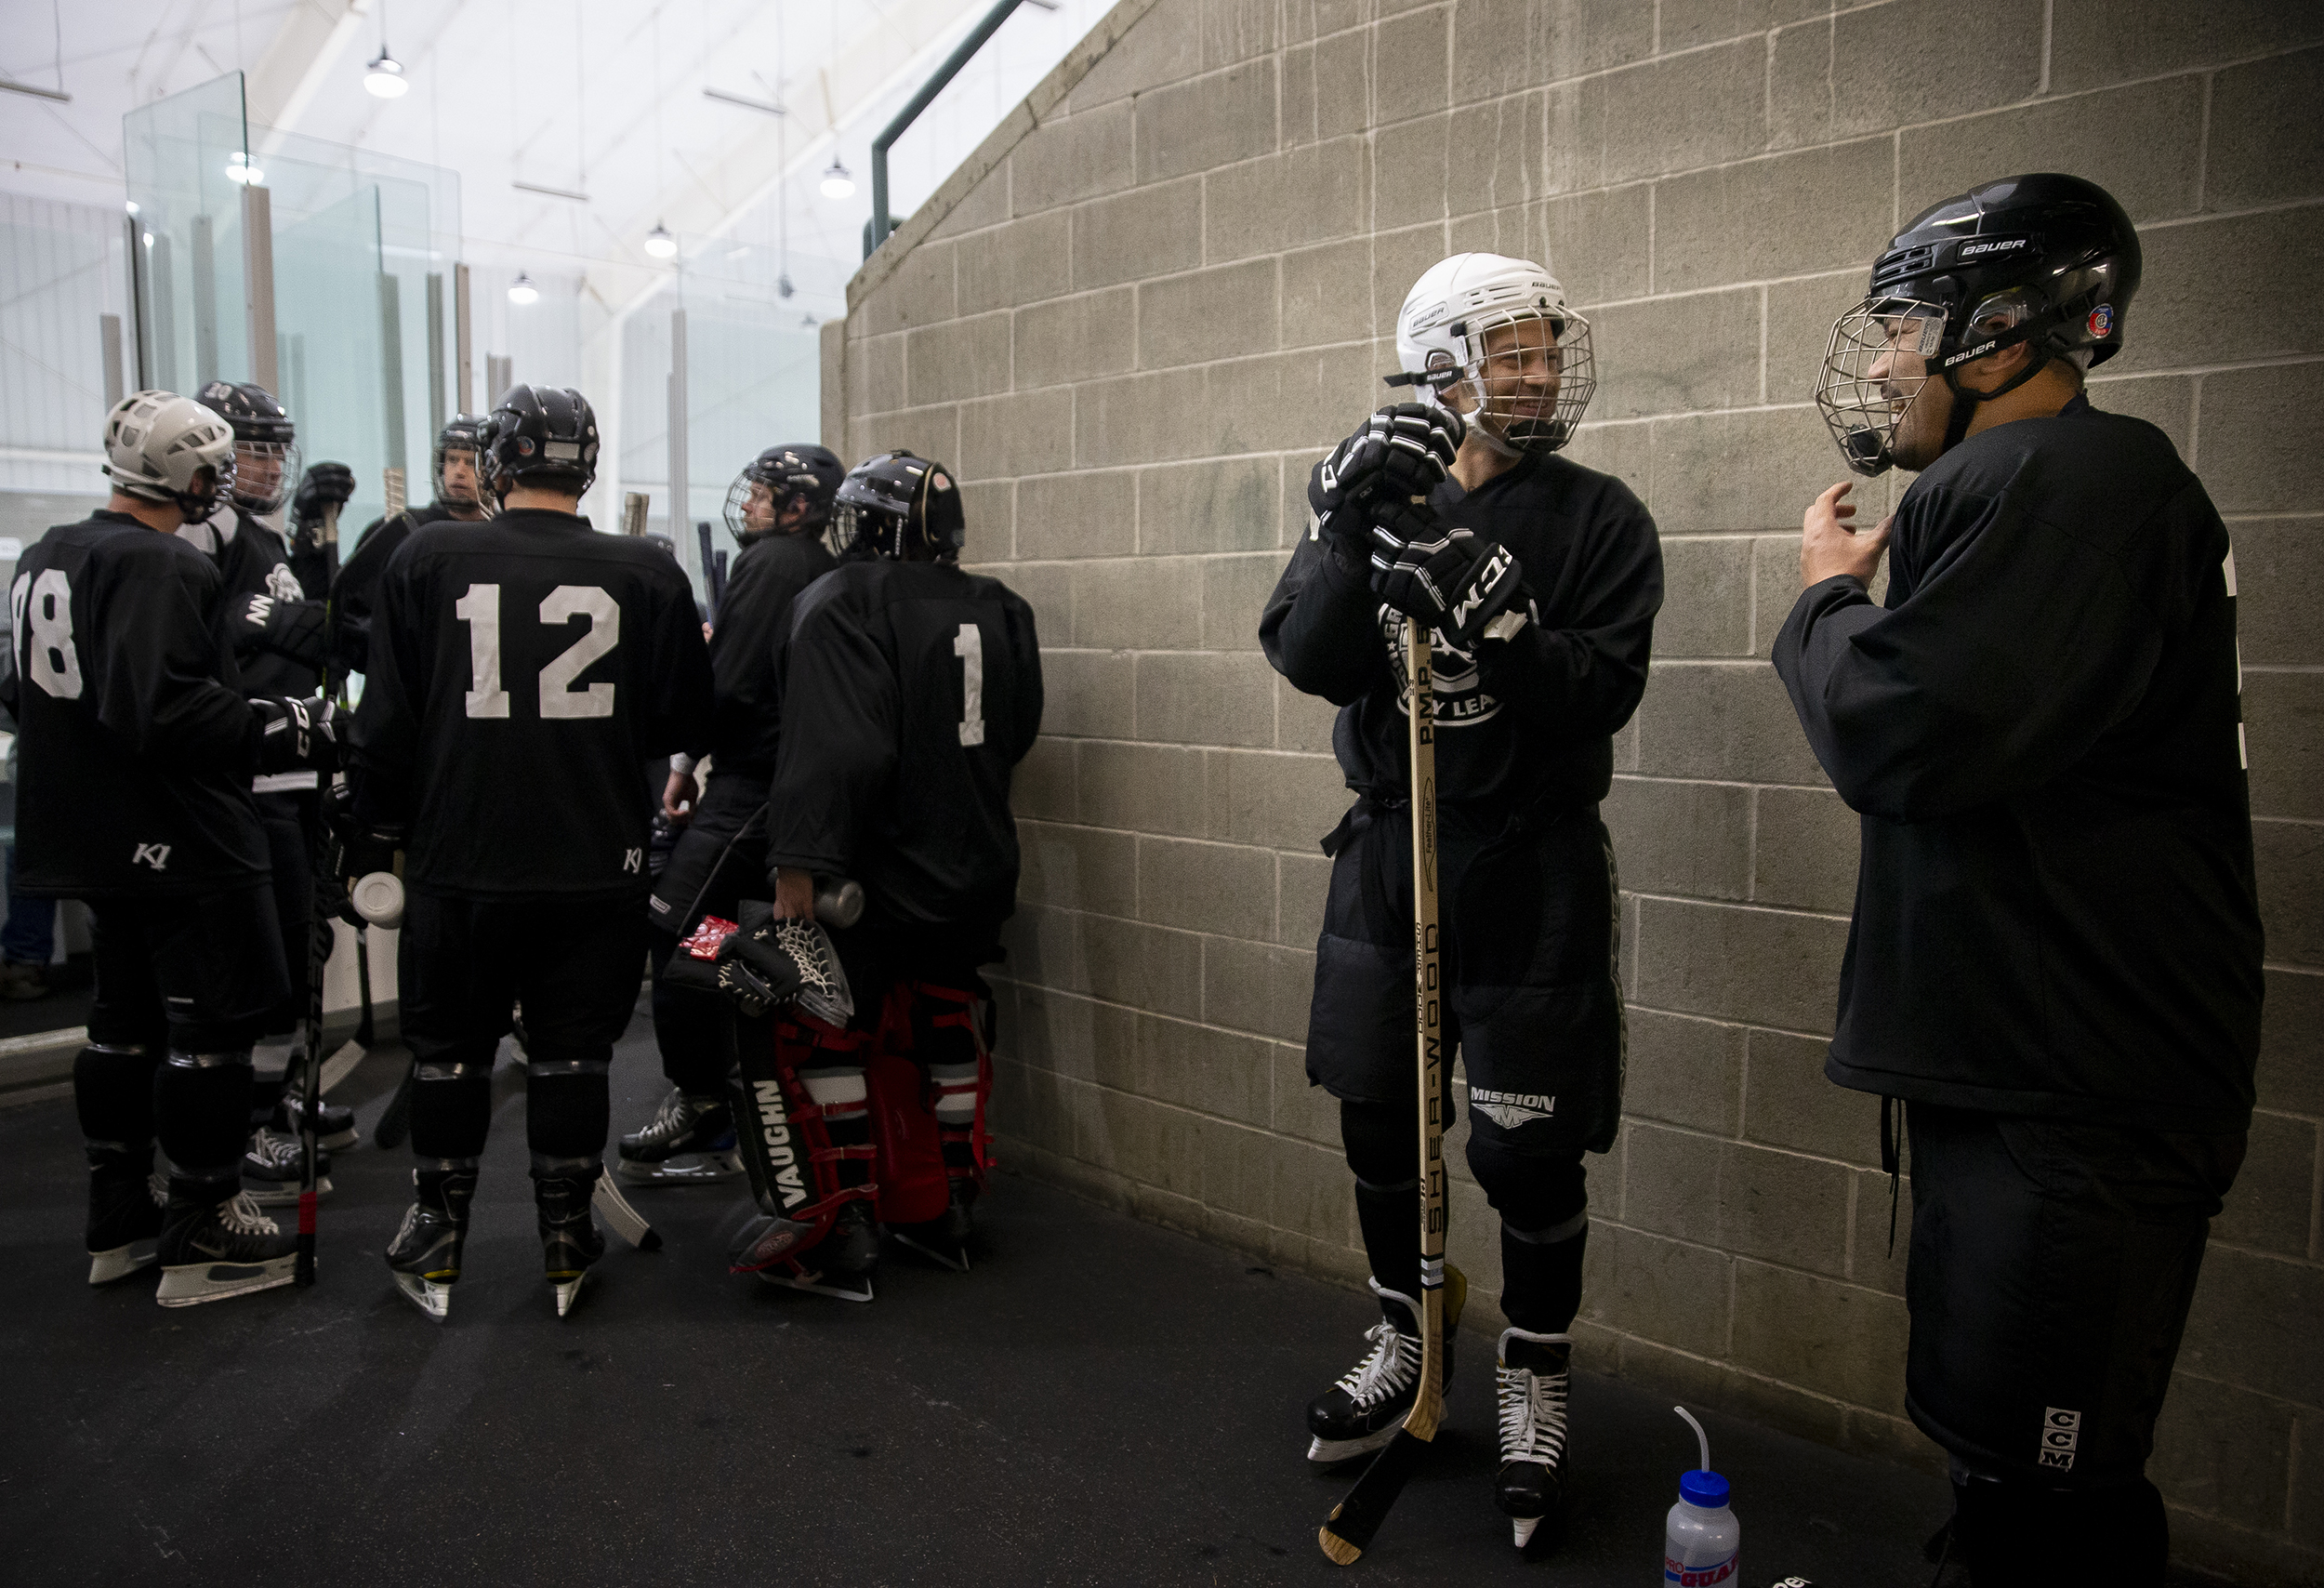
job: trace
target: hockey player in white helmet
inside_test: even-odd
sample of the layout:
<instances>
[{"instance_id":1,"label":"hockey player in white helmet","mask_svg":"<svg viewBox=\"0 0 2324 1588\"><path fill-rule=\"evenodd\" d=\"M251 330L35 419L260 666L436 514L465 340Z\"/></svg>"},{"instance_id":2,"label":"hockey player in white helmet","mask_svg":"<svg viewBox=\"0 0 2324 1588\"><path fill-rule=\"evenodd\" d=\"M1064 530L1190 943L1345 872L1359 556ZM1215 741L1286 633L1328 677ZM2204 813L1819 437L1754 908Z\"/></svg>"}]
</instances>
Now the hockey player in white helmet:
<instances>
[{"instance_id":1,"label":"hockey player in white helmet","mask_svg":"<svg viewBox=\"0 0 2324 1588\"><path fill-rule=\"evenodd\" d=\"M1385 1445L1412 1406L1419 1378L1419 1196L1413 1060L1411 832L1402 627L1407 614L1433 629L1440 882L1447 1047L1459 1043L1470 1098L1469 1163L1501 1219L1500 1467L1495 1496L1523 1548L1565 1488L1569 1363L1588 1225L1583 1156L1610 1146L1619 1121L1625 1017L1616 973L1616 881L1613 851L1597 810L1611 783L1612 740L1640 702L1662 584L1657 532L1644 507L1623 483L1557 456L1573 437L1594 386L1589 327L1545 269L1523 259L1463 253L1425 271L1398 314L1399 385L1420 400L1382 408L1315 467L1308 493L1314 515L1261 619L1268 659L1298 687L1342 708L1333 742L1356 802L1324 846L1334 857L1305 1052L1311 1080L1337 1096L1360 1224L1383 1313L1365 1359L1308 1408L1311 1462L1336 1463ZM1448 1372L1457 1288L1446 1301Z\"/></svg>"},{"instance_id":2,"label":"hockey player in white helmet","mask_svg":"<svg viewBox=\"0 0 2324 1588\"><path fill-rule=\"evenodd\" d=\"M287 987L265 839L250 792L254 775L304 769L328 775L337 764L337 721L326 698L245 698L227 638L241 615L218 565L179 533L208 517L234 490L234 432L227 420L190 399L150 390L132 394L111 412L104 435L112 499L84 523L52 528L23 555L11 590L16 668L0 692L21 734L19 892L86 900L92 911L97 988L73 1086L91 1172L87 1237L91 1284L109 1283L159 1262L163 1305L189 1305L291 1283L295 1246L241 1189L255 1041ZM152 1171L157 1140L166 1177Z\"/></svg>"}]
</instances>

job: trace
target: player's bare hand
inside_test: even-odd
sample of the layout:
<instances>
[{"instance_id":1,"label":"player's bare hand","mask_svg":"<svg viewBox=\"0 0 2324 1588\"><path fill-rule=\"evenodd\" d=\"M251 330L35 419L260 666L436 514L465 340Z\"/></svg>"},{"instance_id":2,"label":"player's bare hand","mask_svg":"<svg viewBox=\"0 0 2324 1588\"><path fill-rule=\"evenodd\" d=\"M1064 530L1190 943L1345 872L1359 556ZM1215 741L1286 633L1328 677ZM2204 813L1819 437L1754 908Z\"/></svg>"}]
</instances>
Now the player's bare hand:
<instances>
[{"instance_id":1,"label":"player's bare hand","mask_svg":"<svg viewBox=\"0 0 2324 1588\"><path fill-rule=\"evenodd\" d=\"M776 919L812 920L814 915L814 888L812 872L802 868L784 867L777 869L773 914Z\"/></svg>"},{"instance_id":2,"label":"player's bare hand","mask_svg":"<svg viewBox=\"0 0 2324 1588\"><path fill-rule=\"evenodd\" d=\"M699 796L698 782L692 774L673 771L669 775L663 797L663 813L673 827L683 827L691 818L693 806Z\"/></svg>"},{"instance_id":3,"label":"player's bare hand","mask_svg":"<svg viewBox=\"0 0 2324 1588\"><path fill-rule=\"evenodd\" d=\"M1858 509L1845 499L1854 488L1853 483L1842 482L1826 490L1810 505L1803 519L1800 564L1802 589L1845 574L1868 585L1875 575L1889 540L1894 515L1868 531L1851 526Z\"/></svg>"}]
</instances>

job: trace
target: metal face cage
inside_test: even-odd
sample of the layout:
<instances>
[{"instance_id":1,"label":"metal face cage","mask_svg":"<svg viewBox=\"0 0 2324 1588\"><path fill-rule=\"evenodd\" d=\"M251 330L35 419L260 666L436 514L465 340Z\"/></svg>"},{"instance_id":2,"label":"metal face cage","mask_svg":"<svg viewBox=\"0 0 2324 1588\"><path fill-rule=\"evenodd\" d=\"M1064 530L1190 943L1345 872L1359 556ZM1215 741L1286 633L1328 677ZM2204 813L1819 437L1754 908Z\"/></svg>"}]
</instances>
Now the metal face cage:
<instances>
[{"instance_id":1,"label":"metal face cage","mask_svg":"<svg viewBox=\"0 0 2324 1588\"><path fill-rule=\"evenodd\" d=\"M1849 469L1858 474L1874 478L1894 466L1893 441L1898 423L1932 376L1934 360L1944 339L1948 315L1941 304L1874 294L1836 320L1814 398Z\"/></svg>"},{"instance_id":2,"label":"metal face cage","mask_svg":"<svg viewBox=\"0 0 2324 1588\"><path fill-rule=\"evenodd\" d=\"M1570 443L1595 390L1594 359L1589 321L1569 310L1561 315L1527 309L1472 318L1462 332L1466 377L1479 406L1468 418L1506 451L1535 455L1553 453ZM1518 326L1516 346L1488 354L1486 345L1488 333L1509 324ZM1546 326L1547 336L1527 334L1525 325Z\"/></svg>"}]
</instances>

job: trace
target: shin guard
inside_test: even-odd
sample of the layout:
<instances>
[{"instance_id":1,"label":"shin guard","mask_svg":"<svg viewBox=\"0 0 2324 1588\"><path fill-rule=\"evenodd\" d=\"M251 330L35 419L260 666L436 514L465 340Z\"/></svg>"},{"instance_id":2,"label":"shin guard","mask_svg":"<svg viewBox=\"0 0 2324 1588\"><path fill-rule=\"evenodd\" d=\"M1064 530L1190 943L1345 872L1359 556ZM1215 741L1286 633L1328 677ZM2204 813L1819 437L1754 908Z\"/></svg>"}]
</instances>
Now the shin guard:
<instances>
[{"instance_id":1,"label":"shin guard","mask_svg":"<svg viewBox=\"0 0 2324 1588\"><path fill-rule=\"evenodd\" d=\"M765 1218L747 1229L730 1258L731 1272L756 1272L778 1266L799 1273L800 1258L828 1236L842 1204L877 1198L867 1171L876 1150L868 1144L835 1145L826 1110L812 1099L800 1072L823 1058L843 1066L860 1065L865 1039L863 1034L839 1030L810 1016L797 1015L773 1021L771 1043L747 1029L738 1046L738 1063L731 1081L737 1141L755 1198ZM858 1173L842 1172L850 1163L862 1166Z\"/></svg>"},{"instance_id":2,"label":"shin guard","mask_svg":"<svg viewBox=\"0 0 2324 1588\"><path fill-rule=\"evenodd\" d=\"M970 988L923 981L911 984L914 1041L929 1079L929 1107L937 1126L944 1161L950 1178L968 1180L981 1192L996 1161L988 1128L988 1106L993 1085L993 1067L989 1051L992 1005L981 982Z\"/></svg>"}]
</instances>

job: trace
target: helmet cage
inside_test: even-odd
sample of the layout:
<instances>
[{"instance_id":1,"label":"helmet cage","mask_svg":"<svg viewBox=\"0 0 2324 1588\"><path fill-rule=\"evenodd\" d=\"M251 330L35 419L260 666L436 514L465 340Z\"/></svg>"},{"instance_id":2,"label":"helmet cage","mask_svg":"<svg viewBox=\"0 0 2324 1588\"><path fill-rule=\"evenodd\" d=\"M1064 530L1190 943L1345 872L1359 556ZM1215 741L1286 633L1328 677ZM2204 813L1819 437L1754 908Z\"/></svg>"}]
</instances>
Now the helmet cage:
<instances>
[{"instance_id":1,"label":"helmet cage","mask_svg":"<svg viewBox=\"0 0 2324 1588\"><path fill-rule=\"evenodd\" d=\"M1893 438L1903 416L1934 373L1933 363L1946 343L1947 311L1941 304L1902 297L1877 295L1868 297L1835 321L1814 399L1851 470L1871 478L1894 467ZM1917 368L1899 368L1909 360Z\"/></svg>"},{"instance_id":2,"label":"helmet cage","mask_svg":"<svg viewBox=\"0 0 2324 1588\"><path fill-rule=\"evenodd\" d=\"M1560 311L1521 307L1473 316L1453 328L1464 353L1460 374L1476 406L1466 420L1492 446L1509 456L1546 456L1563 448L1573 439L1596 387L1590 322L1570 309ZM1549 324L1556 366L1552 380L1555 396L1545 413L1527 390L1524 346L1494 355L1486 351L1488 332L1534 321Z\"/></svg>"},{"instance_id":3,"label":"helmet cage","mask_svg":"<svg viewBox=\"0 0 2324 1588\"><path fill-rule=\"evenodd\" d=\"M236 440L231 498L238 507L257 516L278 511L289 498L301 473L301 455L296 442Z\"/></svg>"}]
</instances>

